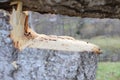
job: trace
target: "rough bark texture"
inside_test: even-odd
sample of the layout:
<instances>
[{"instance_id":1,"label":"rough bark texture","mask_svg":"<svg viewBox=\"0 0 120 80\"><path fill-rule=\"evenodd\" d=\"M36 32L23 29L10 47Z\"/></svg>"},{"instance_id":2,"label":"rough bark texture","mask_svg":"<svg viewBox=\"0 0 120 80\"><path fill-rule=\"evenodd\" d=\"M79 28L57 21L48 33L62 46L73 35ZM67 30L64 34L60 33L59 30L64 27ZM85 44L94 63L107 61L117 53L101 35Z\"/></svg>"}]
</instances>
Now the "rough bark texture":
<instances>
[{"instance_id":1,"label":"rough bark texture","mask_svg":"<svg viewBox=\"0 0 120 80\"><path fill-rule=\"evenodd\" d=\"M54 13L66 15L73 16L87 17L96 18L120 18L120 0L20 0L24 2L24 10L28 10L35 11L42 13ZM0 4L0 8L8 10L12 9L11 8L9 4L11 2L8 2L13 0L1 0L2 4L1 2ZM2 3L5 2L6 1L6 3Z\"/></svg>"},{"instance_id":2,"label":"rough bark texture","mask_svg":"<svg viewBox=\"0 0 120 80\"><path fill-rule=\"evenodd\" d=\"M5 11L0 11L0 80L95 80L96 71L97 65L97 54L95 54L91 52L83 52L79 53L75 52L70 52L51 50L47 50L31 48L27 48L22 51L18 51L18 50L14 48L12 41L9 37L10 31L13 28L9 25L8 20L9 22L9 17L7 16Z\"/></svg>"}]
</instances>

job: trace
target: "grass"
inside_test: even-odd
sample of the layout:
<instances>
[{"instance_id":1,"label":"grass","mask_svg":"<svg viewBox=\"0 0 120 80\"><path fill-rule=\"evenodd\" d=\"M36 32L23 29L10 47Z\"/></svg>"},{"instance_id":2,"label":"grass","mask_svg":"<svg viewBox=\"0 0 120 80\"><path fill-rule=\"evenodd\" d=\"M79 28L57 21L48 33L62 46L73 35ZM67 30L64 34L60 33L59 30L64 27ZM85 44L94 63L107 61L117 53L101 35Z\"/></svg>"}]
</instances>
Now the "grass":
<instances>
[{"instance_id":1,"label":"grass","mask_svg":"<svg viewBox=\"0 0 120 80\"><path fill-rule=\"evenodd\" d=\"M99 46L100 46L101 50L102 48L103 54L103 55L106 54L108 54L109 57L112 55L116 54L120 54L120 37L107 37L101 36L103 37L96 37L85 41L87 41L93 43ZM97 73L96 80L120 80L120 62L99 62L98 64L98 68Z\"/></svg>"},{"instance_id":2,"label":"grass","mask_svg":"<svg viewBox=\"0 0 120 80\"><path fill-rule=\"evenodd\" d=\"M97 78L96 80L120 80L120 62L100 62L98 65L97 75L96 79Z\"/></svg>"},{"instance_id":3,"label":"grass","mask_svg":"<svg viewBox=\"0 0 120 80\"><path fill-rule=\"evenodd\" d=\"M104 37L98 37L90 39L88 41L96 44L104 48L109 47L120 48L120 44L119 40L120 42L120 37L106 37L102 36Z\"/></svg>"},{"instance_id":4,"label":"grass","mask_svg":"<svg viewBox=\"0 0 120 80\"><path fill-rule=\"evenodd\" d=\"M100 46L100 48L104 51L102 52L112 54L115 53L119 53L120 51L120 37L107 37L101 36L103 37L97 37L90 39L85 40L92 43L93 43L99 46Z\"/></svg>"}]
</instances>

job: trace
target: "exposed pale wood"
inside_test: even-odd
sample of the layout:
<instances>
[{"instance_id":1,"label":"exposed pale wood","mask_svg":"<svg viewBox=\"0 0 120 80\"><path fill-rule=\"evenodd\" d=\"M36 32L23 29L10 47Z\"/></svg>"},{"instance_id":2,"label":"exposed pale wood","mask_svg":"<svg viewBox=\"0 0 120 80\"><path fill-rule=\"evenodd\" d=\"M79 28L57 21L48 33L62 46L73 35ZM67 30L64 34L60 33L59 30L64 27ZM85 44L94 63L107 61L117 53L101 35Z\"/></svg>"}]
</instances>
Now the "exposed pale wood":
<instances>
[{"instance_id":1,"label":"exposed pale wood","mask_svg":"<svg viewBox=\"0 0 120 80\"><path fill-rule=\"evenodd\" d=\"M100 52L100 51L99 47L93 44L82 41L76 40L74 38L67 36L60 36L50 35L38 34L31 29L29 28L28 21L28 15L27 15L21 11L23 9L19 9L19 5L20 6L19 4L17 10L13 9L12 13L10 17L10 23L13 27L13 30L11 32L11 38L12 38L14 42L14 46L19 49L21 50L27 47L38 48L45 49L60 50L66 51L70 51L85 52L83 51L93 52L99 54Z\"/></svg>"}]
</instances>

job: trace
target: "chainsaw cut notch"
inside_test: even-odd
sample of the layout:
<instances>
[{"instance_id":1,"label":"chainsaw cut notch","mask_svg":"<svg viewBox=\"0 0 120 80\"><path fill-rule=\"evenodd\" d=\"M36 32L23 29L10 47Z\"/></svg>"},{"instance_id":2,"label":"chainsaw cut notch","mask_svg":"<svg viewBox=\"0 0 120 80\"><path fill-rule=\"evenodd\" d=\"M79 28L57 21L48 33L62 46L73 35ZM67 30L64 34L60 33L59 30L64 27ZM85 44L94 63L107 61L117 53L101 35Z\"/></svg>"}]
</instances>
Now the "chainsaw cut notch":
<instances>
[{"instance_id":1,"label":"chainsaw cut notch","mask_svg":"<svg viewBox=\"0 0 120 80\"><path fill-rule=\"evenodd\" d=\"M17 10L13 9L12 14L10 16L10 24L12 25L13 29L11 32L11 37L13 41L15 44L14 46L20 50L22 50L27 47L33 48L46 49L56 50L67 51L84 52L84 51L91 52L98 54L102 53L101 52L99 47L93 44L78 40L75 39L71 37L67 36L61 36L49 35L39 34L34 31L29 27L28 22L28 16L29 16L27 11L23 12L24 11L20 11L22 10L22 6L21 2L19 3L18 1L18 6ZM18 9L19 8L21 9Z\"/></svg>"}]
</instances>

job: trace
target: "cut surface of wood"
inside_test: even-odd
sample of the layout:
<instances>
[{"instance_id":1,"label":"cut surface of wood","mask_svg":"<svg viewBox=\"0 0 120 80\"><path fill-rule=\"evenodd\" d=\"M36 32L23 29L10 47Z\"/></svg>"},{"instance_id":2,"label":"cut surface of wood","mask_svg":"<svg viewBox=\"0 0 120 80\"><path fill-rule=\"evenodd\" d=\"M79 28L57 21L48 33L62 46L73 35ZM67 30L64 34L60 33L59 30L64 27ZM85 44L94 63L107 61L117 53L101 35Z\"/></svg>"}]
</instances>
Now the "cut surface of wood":
<instances>
[{"instance_id":1,"label":"cut surface of wood","mask_svg":"<svg viewBox=\"0 0 120 80\"><path fill-rule=\"evenodd\" d=\"M67 36L61 36L49 35L39 34L35 32L31 29L30 28L28 24L28 15L26 13L28 12L23 13L21 10L23 9L19 9L20 7L19 3L18 6L17 10L13 9L13 10L10 16L10 23L13 28L12 32L11 30L11 34L10 36L12 39L14 43L14 46L20 50L21 50L27 47L35 48L46 49L58 50L67 51L73 51L82 52L86 51L91 52L98 54L101 53L100 48L97 46L93 44L87 42L76 40L74 38Z\"/></svg>"}]
</instances>

